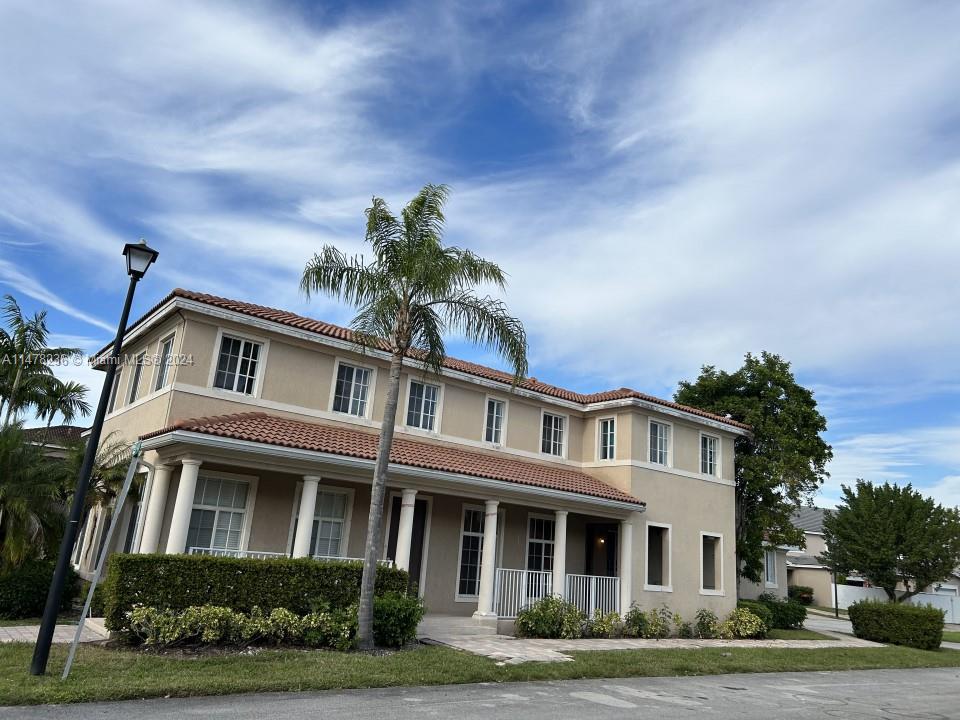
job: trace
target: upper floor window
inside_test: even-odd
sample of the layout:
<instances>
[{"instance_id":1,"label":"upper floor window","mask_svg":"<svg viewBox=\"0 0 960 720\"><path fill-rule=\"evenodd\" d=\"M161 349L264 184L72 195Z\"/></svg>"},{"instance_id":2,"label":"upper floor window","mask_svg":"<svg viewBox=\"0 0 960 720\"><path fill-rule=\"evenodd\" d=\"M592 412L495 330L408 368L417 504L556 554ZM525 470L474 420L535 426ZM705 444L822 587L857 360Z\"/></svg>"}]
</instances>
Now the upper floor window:
<instances>
[{"instance_id":1,"label":"upper floor window","mask_svg":"<svg viewBox=\"0 0 960 720\"><path fill-rule=\"evenodd\" d=\"M110 393L108 404L108 413L111 413L115 410L117 401L119 387L121 375L121 368L118 367L115 373Z\"/></svg>"},{"instance_id":2,"label":"upper floor window","mask_svg":"<svg viewBox=\"0 0 960 720\"><path fill-rule=\"evenodd\" d=\"M719 438L701 433L701 444L700 459L701 473L714 476L718 476L719 464Z\"/></svg>"},{"instance_id":3,"label":"upper floor window","mask_svg":"<svg viewBox=\"0 0 960 720\"><path fill-rule=\"evenodd\" d=\"M651 421L649 426L650 430L650 437L649 460L651 463L660 464L665 466L669 465L670 441L670 425L663 423Z\"/></svg>"},{"instance_id":4,"label":"upper floor window","mask_svg":"<svg viewBox=\"0 0 960 720\"><path fill-rule=\"evenodd\" d=\"M368 396L370 373L369 369L350 365L345 363L339 363L334 395L333 410L337 412L349 414L364 418L367 412Z\"/></svg>"},{"instance_id":5,"label":"upper floor window","mask_svg":"<svg viewBox=\"0 0 960 720\"><path fill-rule=\"evenodd\" d=\"M607 418L599 420L599 460L613 460L615 456L615 418Z\"/></svg>"},{"instance_id":6,"label":"upper floor window","mask_svg":"<svg viewBox=\"0 0 960 720\"><path fill-rule=\"evenodd\" d=\"M166 386L169 376L169 370L171 361L174 338L174 334L161 341L154 390L159 390Z\"/></svg>"},{"instance_id":7,"label":"upper floor window","mask_svg":"<svg viewBox=\"0 0 960 720\"><path fill-rule=\"evenodd\" d=\"M496 444L502 444L503 439L502 437L505 412L505 405L504 401L491 398L487 398L486 406L485 441Z\"/></svg>"},{"instance_id":8,"label":"upper floor window","mask_svg":"<svg viewBox=\"0 0 960 720\"><path fill-rule=\"evenodd\" d=\"M224 335L221 342L217 367L214 380L214 387L252 395L254 391L262 344L256 342Z\"/></svg>"},{"instance_id":9,"label":"upper floor window","mask_svg":"<svg viewBox=\"0 0 960 720\"><path fill-rule=\"evenodd\" d=\"M438 386L414 381L410 382L406 425L432 431L435 425L438 406L438 401L440 388Z\"/></svg>"},{"instance_id":10,"label":"upper floor window","mask_svg":"<svg viewBox=\"0 0 960 720\"><path fill-rule=\"evenodd\" d=\"M566 417L544 412L542 419L542 442L541 449L543 453L562 457L564 454L565 430Z\"/></svg>"},{"instance_id":11,"label":"upper floor window","mask_svg":"<svg viewBox=\"0 0 960 720\"><path fill-rule=\"evenodd\" d=\"M138 399L139 386L142 374L142 370L146 354L142 352L135 357L133 375L130 382L128 399L128 403L132 403Z\"/></svg>"}]
</instances>

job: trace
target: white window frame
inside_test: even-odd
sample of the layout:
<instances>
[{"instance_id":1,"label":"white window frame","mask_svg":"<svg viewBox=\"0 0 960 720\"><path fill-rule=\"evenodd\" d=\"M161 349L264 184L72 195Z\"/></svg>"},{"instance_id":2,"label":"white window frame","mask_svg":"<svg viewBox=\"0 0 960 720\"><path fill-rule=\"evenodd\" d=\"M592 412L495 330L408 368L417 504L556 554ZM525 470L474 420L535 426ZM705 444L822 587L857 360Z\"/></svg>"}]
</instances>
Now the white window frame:
<instances>
[{"instance_id":1,"label":"white window frame","mask_svg":"<svg viewBox=\"0 0 960 720\"><path fill-rule=\"evenodd\" d=\"M605 416L603 417L598 417L596 422L597 432L596 446L597 448L597 458L599 462L611 462L616 460L617 432L617 420L616 416ZM613 438L611 446L611 457L607 458L602 458L602 446L603 434L602 430L603 424L608 421L613 423ZM542 441L542 427L541 429L541 443Z\"/></svg>"},{"instance_id":2,"label":"white window frame","mask_svg":"<svg viewBox=\"0 0 960 720\"><path fill-rule=\"evenodd\" d=\"M674 428L674 423L654 418L648 418L647 428L646 451L646 456L644 460L653 465L661 467L673 468ZM666 427L668 435L667 438L667 459L665 464L655 462L650 459L652 447L651 431L654 424Z\"/></svg>"},{"instance_id":3,"label":"white window frame","mask_svg":"<svg viewBox=\"0 0 960 720\"><path fill-rule=\"evenodd\" d=\"M723 546L724 537L722 533L707 531L700 531L699 536L698 550L699 558L699 575L698 582L700 595L719 596L725 596L723 569L724 569ZM717 551L719 555L717 585L717 589L707 589L703 587L704 571L704 564L703 541L705 537L711 537L719 540Z\"/></svg>"},{"instance_id":4,"label":"white window frame","mask_svg":"<svg viewBox=\"0 0 960 720\"><path fill-rule=\"evenodd\" d=\"M569 422L569 415L551 411L541 408L540 424L538 430L538 444L539 454L546 457L550 457L566 459L569 442L570 425ZM544 452L543 447L543 435L542 435L544 420L547 415L562 418L563 421L561 451L559 455L552 453ZM551 447L553 443L551 437Z\"/></svg>"},{"instance_id":5,"label":"white window frame","mask_svg":"<svg viewBox=\"0 0 960 720\"><path fill-rule=\"evenodd\" d=\"M672 524L650 521L646 521L645 526L644 545L645 549L644 558L644 562L643 589L646 591L659 592L673 592L672 585L673 576L672 573ZM667 557L667 576L668 584L664 585L653 585L648 583L649 575L649 558L650 554L649 543L649 527L665 528L667 532L667 549L666 553Z\"/></svg>"},{"instance_id":6,"label":"white window frame","mask_svg":"<svg viewBox=\"0 0 960 720\"><path fill-rule=\"evenodd\" d=\"M323 492L346 494L347 498L341 540L340 557L349 557L347 553L349 549L350 530L354 505L355 491L352 487L323 484L317 484L317 495ZM295 489L293 506L288 533L286 552L288 556L292 556L295 533L295 528L299 521L300 503L304 484L302 480L297 482ZM316 504L311 522L316 518ZM309 556L313 557L313 548L311 547Z\"/></svg>"},{"instance_id":7,"label":"white window frame","mask_svg":"<svg viewBox=\"0 0 960 720\"><path fill-rule=\"evenodd\" d=\"M722 438L718 435L701 431L698 437L698 473L704 476L722 478ZM703 438L713 438L716 442L715 469L715 473L703 472Z\"/></svg>"},{"instance_id":8,"label":"white window frame","mask_svg":"<svg viewBox=\"0 0 960 720\"><path fill-rule=\"evenodd\" d=\"M238 332L231 329L225 330L221 327L218 327L213 350L211 366L209 371L207 385L214 393L222 393L229 396L235 396L257 398L261 397L262 388L270 341L266 338L242 332ZM230 389L214 387L215 379L224 336L234 339L261 345L254 378L254 385L250 394Z\"/></svg>"},{"instance_id":9,"label":"white window frame","mask_svg":"<svg viewBox=\"0 0 960 720\"><path fill-rule=\"evenodd\" d=\"M551 557L552 559L550 571L552 575L555 564L556 552L556 516L544 513L530 512L527 516L525 538L525 542L523 550L524 554L523 564L525 569L529 571L535 571L528 567L529 563L529 547L531 542L539 543L545 545L551 545L552 549ZM554 539L549 541L531 538L531 519L539 519L547 521L553 524L554 530ZM555 587L553 590L559 592Z\"/></svg>"},{"instance_id":10,"label":"white window frame","mask_svg":"<svg viewBox=\"0 0 960 720\"><path fill-rule=\"evenodd\" d=\"M460 538L457 543L457 584L453 586L454 602L477 602L479 595L464 595L460 593L460 574L461 568L460 561L463 556L463 538L465 534L463 528L463 520L469 510L478 511L483 518L485 528L487 519L487 508L483 505L478 505L471 503L464 503L463 508L460 512ZM497 560L496 567L503 567L503 526L505 515L503 508L497 508ZM483 533L480 537L480 567L483 568ZM477 579L477 588L479 591L480 580L478 574Z\"/></svg>"},{"instance_id":11,"label":"white window frame","mask_svg":"<svg viewBox=\"0 0 960 720\"><path fill-rule=\"evenodd\" d=\"M176 336L175 331L161 337L157 344L157 361L151 382L152 392L158 392L172 383L172 378L170 377L171 361L174 355ZM163 362L163 347L169 341L170 343L170 353L166 363Z\"/></svg>"},{"instance_id":12,"label":"white window frame","mask_svg":"<svg viewBox=\"0 0 960 720\"><path fill-rule=\"evenodd\" d=\"M775 549L767 548L764 551L764 582L766 588L778 588L777 567L777 554ZM771 573L772 568L772 583L770 579Z\"/></svg>"},{"instance_id":13,"label":"white window frame","mask_svg":"<svg viewBox=\"0 0 960 720\"><path fill-rule=\"evenodd\" d=\"M440 434L442 415L444 388L443 383L426 380L421 376L408 375L406 385L406 397L403 409L403 418L402 425L406 428L434 435ZM410 396L413 383L420 384L424 386L432 386L437 388L436 410L432 428L425 428L420 426L408 424L408 415L410 407ZM421 418L424 416L421 411Z\"/></svg>"},{"instance_id":14,"label":"white window frame","mask_svg":"<svg viewBox=\"0 0 960 720\"><path fill-rule=\"evenodd\" d=\"M345 358L336 357L335 361L329 396L328 410L336 417L342 416L370 420L374 403L377 374L377 366L367 365ZM345 365L355 368L366 370L369 374L365 409L363 415L355 415L349 412L345 413L334 409L337 381L341 365Z\"/></svg>"},{"instance_id":15,"label":"white window frame","mask_svg":"<svg viewBox=\"0 0 960 720\"><path fill-rule=\"evenodd\" d=\"M504 398L487 394L484 398L483 413L481 431L481 441L488 446L498 447L502 447L506 445L507 420L508 416L508 400ZM502 403L503 409L500 431L500 441L490 441L486 439L487 420L488 406L491 401Z\"/></svg>"},{"instance_id":16,"label":"white window frame","mask_svg":"<svg viewBox=\"0 0 960 720\"><path fill-rule=\"evenodd\" d=\"M110 392L110 396L108 402L107 413L108 415L114 413L118 408L117 400L121 393L121 383L122 367L118 366L115 371L113 383Z\"/></svg>"},{"instance_id":17,"label":"white window frame","mask_svg":"<svg viewBox=\"0 0 960 720\"><path fill-rule=\"evenodd\" d=\"M247 552L248 548L259 478L255 476L218 471L204 471L201 465L198 475L198 483L200 478L246 482L248 486L244 515L244 519L238 552ZM191 515L196 506L191 498ZM186 546L185 551L190 553L190 546Z\"/></svg>"},{"instance_id":18,"label":"white window frame","mask_svg":"<svg viewBox=\"0 0 960 720\"><path fill-rule=\"evenodd\" d=\"M127 388L127 406L135 403L139 398L139 387L143 379L143 368L145 364L146 354L145 349L134 356L133 372Z\"/></svg>"}]
</instances>

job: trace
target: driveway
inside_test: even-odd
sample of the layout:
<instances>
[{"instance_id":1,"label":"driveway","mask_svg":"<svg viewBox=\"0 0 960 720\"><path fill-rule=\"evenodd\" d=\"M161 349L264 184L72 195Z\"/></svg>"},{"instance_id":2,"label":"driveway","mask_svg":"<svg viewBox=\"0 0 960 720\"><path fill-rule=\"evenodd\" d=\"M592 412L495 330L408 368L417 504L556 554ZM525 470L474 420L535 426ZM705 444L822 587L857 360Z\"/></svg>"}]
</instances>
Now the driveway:
<instances>
[{"instance_id":1,"label":"driveway","mask_svg":"<svg viewBox=\"0 0 960 720\"><path fill-rule=\"evenodd\" d=\"M629 717L668 720L693 717L762 719L790 717L806 720L828 718L956 718L960 712L960 672L956 669L934 669L735 675L680 678L642 678L380 689L327 693L271 694L25 708L0 708L0 718L34 719L95 718L102 720L168 720L186 718L229 718L233 720L258 720L262 718L368 720L416 720L453 717L464 720L588 718L598 720Z\"/></svg>"}]
</instances>

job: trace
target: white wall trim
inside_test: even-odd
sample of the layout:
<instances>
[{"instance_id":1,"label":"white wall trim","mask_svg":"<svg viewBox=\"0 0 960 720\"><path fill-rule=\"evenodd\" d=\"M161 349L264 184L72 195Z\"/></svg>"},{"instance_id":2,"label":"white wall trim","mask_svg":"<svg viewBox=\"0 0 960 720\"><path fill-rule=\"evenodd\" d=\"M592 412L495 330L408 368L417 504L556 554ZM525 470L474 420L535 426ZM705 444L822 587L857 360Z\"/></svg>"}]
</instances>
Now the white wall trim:
<instances>
[{"instance_id":1,"label":"white wall trim","mask_svg":"<svg viewBox=\"0 0 960 720\"><path fill-rule=\"evenodd\" d=\"M127 411L138 407L147 403L172 391L174 386L172 383L167 385L163 388L157 391L152 392L137 399L135 402L117 407L117 403L115 401L115 409L105 416L105 420L114 418ZM118 385L118 395L120 390Z\"/></svg>"},{"instance_id":2,"label":"white wall trim","mask_svg":"<svg viewBox=\"0 0 960 720\"><path fill-rule=\"evenodd\" d=\"M645 525L644 548L643 588L645 591L658 592L673 592L672 584L673 580L672 567L672 543L673 537L672 524L650 521L646 521ZM649 541L649 527L654 527L665 528L667 531L667 575L668 583L665 585L653 585L648 583L649 558L650 554Z\"/></svg>"}]
</instances>

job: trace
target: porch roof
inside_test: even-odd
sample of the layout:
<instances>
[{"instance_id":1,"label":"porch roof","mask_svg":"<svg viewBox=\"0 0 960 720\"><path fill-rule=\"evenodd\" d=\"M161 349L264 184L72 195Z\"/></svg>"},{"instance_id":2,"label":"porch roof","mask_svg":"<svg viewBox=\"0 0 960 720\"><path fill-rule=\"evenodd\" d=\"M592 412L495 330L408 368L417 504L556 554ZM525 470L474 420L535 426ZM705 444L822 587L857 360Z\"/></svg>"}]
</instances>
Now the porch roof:
<instances>
[{"instance_id":1,"label":"porch roof","mask_svg":"<svg viewBox=\"0 0 960 720\"><path fill-rule=\"evenodd\" d=\"M392 464L482 478L571 493L636 506L639 511L646 507L644 502L583 472L558 466L468 450L395 436L390 459ZM346 427L302 421L261 412L250 412L181 420L168 427L140 436L143 441L179 431L191 432L249 442L370 460L376 460L378 435Z\"/></svg>"}]
</instances>

